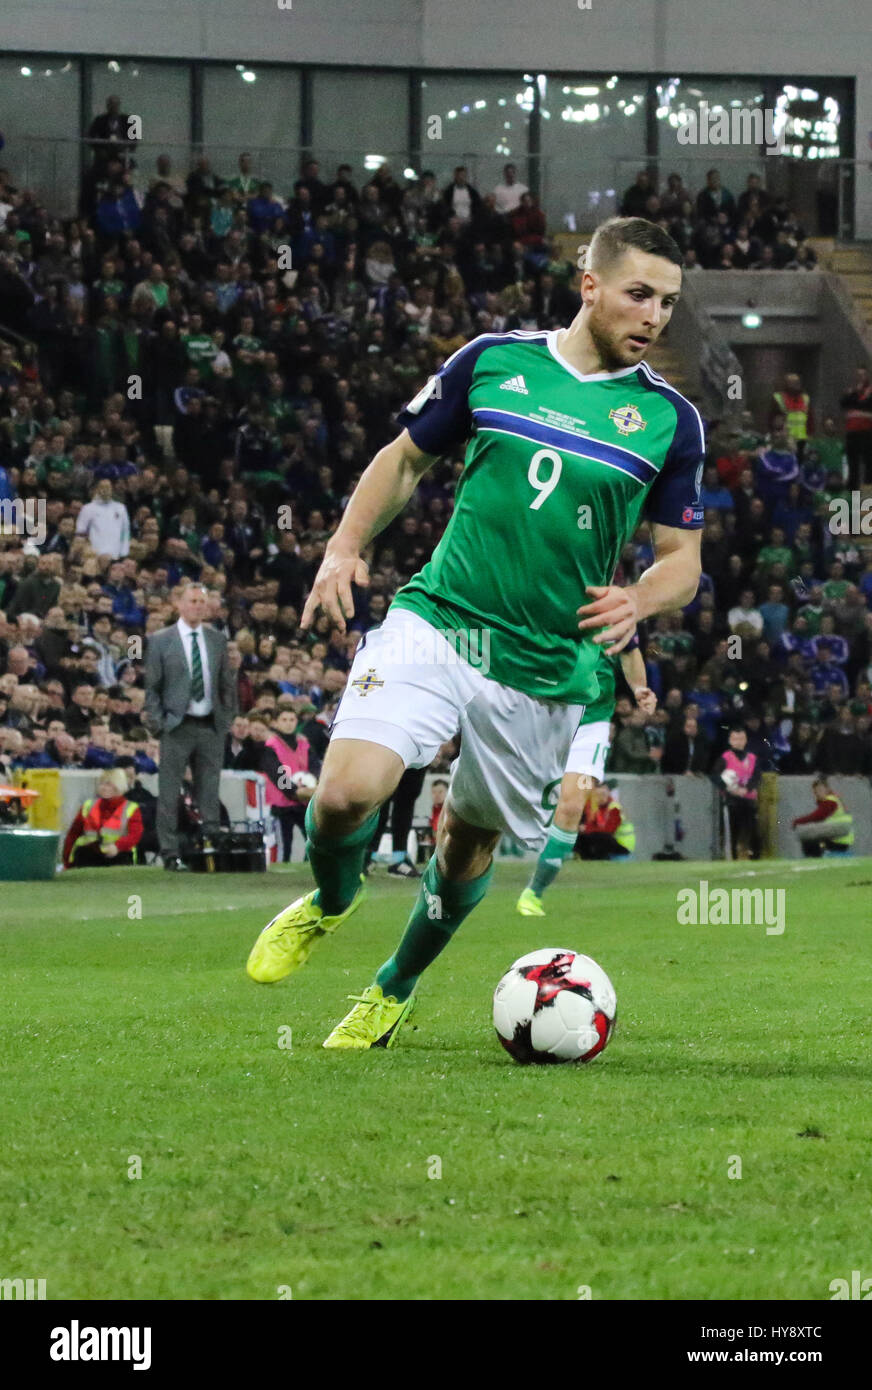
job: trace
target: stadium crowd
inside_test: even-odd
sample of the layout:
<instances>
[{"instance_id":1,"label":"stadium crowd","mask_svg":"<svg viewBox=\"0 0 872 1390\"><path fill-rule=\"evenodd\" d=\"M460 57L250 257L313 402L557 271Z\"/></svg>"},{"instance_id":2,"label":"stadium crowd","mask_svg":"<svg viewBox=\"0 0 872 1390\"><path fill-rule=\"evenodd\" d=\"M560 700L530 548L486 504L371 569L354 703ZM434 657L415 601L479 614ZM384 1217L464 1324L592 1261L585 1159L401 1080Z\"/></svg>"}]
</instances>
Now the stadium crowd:
<instances>
[{"instance_id":1,"label":"stadium crowd","mask_svg":"<svg viewBox=\"0 0 872 1390\"><path fill-rule=\"evenodd\" d=\"M806 231L785 199L770 197L757 173L748 175L745 188L737 198L722 184L718 169L708 170L705 186L695 195L686 188L679 173L670 174L663 188L658 191L651 173L643 168L621 198L621 215L647 217L672 235L684 254L686 272L705 269L814 270L817 266L816 252L806 239Z\"/></svg>"},{"instance_id":2,"label":"stadium crowd","mask_svg":"<svg viewBox=\"0 0 872 1390\"><path fill-rule=\"evenodd\" d=\"M227 742L226 766L261 768L266 740L284 711L294 711L316 772L357 643L382 618L396 588L428 558L450 519L463 454L448 457L423 478L410 505L370 549L371 585L356 592L356 611L344 636L323 616L304 635L297 624L325 545L370 457L394 435L396 413L448 356L479 332L563 326L579 308L574 265L556 254L541 210L510 164L497 188L480 194L460 167L445 188L429 172L413 183L398 183L385 165L360 187L348 165L328 180L312 158L288 195L253 175L247 153L221 178L204 155L184 178L163 155L150 179L95 122L93 166L83 184L80 217L62 221L0 169L0 402L0 494L6 531L0 537L0 783L32 767L128 768L132 777L157 770L158 745L143 722L143 641L175 618L174 599L191 578L207 586L211 622L229 637L241 711ZM778 385L769 417L707 421L702 585L687 610L651 623L642 643L659 710L649 718L619 698L610 771L708 774L739 724L765 769L872 774L872 539L832 533L830 500L847 495L848 462L861 482L872 434L870 379L861 372L846 395L853 451L840 421L819 422L797 378ZM813 260L794 221L751 185L735 204L714 174L694 200L672 179L661 195L640 175L621 208L665 223L693 264L738 264L809 265ZM633 582L653 558L644 524L622 555L617 583ZM433 767L447 769L453 749L446 745Z\"/></svg>"}]
</instances>

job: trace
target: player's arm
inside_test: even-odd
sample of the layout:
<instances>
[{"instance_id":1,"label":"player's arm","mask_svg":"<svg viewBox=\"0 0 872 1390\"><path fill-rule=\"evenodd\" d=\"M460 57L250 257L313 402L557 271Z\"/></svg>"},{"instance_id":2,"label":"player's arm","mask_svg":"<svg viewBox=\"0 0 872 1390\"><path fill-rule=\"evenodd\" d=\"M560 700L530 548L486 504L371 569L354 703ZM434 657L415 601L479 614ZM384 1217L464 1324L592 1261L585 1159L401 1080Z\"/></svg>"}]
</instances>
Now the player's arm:
<instances>
[{"instance_id":1,"label":"player's arm","mask_svg":"<svg viewBox=\"0 0 872 1390\"><path fill-rule=\"evenodd\" d=\"M408 503L422 475L435 462L435 456L426 454L414 444L405 428L397 438L378 452L363 474L348 503L339 527L326 546L324 558L303 611L300 627L308 629L319 607L344 632L346 619L354 613L351 582L365 587L369 582L368 567L360 555L374 537L381 533Z\"/></svg>"},{"instance_id":2,"label":"player's arm","mask_svg":"<svg viewBox=\"0 0 872 1390\"><path fill-rule=\"evenodd\" d=\"M701 575L701 530L691 530L652 524L652 535L656 562L641 575L636 585L629 587L637 594L639 605L639 619L685 607L696 595Z\"/></svg>"},{"instance_id":3,"label":"player's arm","mask_svg":"<svg viewBox=\"0 0 872 1390\"><path fill-rule=\"evenodd\" d=\"M637 704L647 716L654 713L657 703L656 695L647 686L647 675L644 660L637 645L631 649L625 649L619 654L623 676L632 692Z\"/></svg>"},{"instance_id":4,"label":"player's arm","mask_svg":"<svg viewBox=\"0 0 872 1390\"><path fill-rule=\"evenodd\" d=\"M631 638L637 623L656 614L682 608L692 600L696 593L701 573L701 531L652 524L655 561L632 586L588 586L587 591L595 600L578 609L580 630L603 629L592 638L595 643L605 645L606 655L620 653Z\"/></svg>"}]
</instances>

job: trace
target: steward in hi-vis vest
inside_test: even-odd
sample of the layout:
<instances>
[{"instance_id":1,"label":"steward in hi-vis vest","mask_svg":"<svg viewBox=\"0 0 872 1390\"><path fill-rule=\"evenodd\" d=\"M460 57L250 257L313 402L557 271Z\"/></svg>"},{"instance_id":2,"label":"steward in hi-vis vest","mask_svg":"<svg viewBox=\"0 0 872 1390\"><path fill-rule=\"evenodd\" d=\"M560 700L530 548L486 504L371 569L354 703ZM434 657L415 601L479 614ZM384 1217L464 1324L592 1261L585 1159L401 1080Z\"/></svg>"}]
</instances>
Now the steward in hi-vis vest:
<instances>
[{"instance_id":1,"label":"steward in hi-vis vest","mask_svg":"<svg viewBox=\"0 0 872 1390\"><path fill-rule=\"evenodd\" d=\"M64 868L103 865L136 863L136 847L143 835L143 822L139 806L118 791L121 779L126 780L123 771L113 770L102 777L98 785L98 797L86 800L76 815L66 837L63 858Z\"/></svg>"}]
</instances>

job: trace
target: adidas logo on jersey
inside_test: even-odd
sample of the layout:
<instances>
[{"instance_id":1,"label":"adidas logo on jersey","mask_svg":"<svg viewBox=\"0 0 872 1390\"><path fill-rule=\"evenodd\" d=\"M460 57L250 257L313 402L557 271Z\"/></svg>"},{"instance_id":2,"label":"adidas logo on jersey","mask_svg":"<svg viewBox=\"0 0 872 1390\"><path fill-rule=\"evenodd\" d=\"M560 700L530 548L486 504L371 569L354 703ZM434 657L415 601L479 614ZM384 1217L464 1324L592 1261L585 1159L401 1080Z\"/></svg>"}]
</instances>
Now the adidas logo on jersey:
<instances>
[{"instance_id":1,"label":"adidas logo on jersey","mask_svg":"<svg viewBox=\"0 0 872 1390\"><path fill-rule=\"evenodd\" d=\"M509 390L524 394L529 394L523 375L519 375L505 381L501 384L500 389Z\"/></svg>"}]
</instances>

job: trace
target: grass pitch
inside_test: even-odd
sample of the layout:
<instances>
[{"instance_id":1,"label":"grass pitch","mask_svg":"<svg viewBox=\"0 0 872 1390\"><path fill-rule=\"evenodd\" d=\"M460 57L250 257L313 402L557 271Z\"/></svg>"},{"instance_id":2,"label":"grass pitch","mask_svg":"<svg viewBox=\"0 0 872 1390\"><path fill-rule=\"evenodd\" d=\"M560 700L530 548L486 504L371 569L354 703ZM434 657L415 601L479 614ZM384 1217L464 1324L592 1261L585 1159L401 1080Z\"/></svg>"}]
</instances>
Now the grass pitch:
<instances>
[{"instance_id":1,"label":"grass pitch","mask_svg":"<svg viewBox=\"0 0 872 1390\"><path fill-rule=\"evenodd\" d=\"M844 862L742 864L568 864L549 894L544 922L514 914L527 866L499 864L493 889L421 982L419 1010L397 1049L363 1054L328 1054L319 1044L399 939L415 888L374 871L368 901L297 977L270 987L248 982L243 966L255 934L276 909L312 884L304 866L257 876L174 877L152 869L78 871L50 883L0 885L3 1141L0 1147L0 1277L46 1278L49 1299L575 1299L588 1288L593 1299L829 1299L829 1281L870 1269L869 956L871 859ZM608 970L618 993L618 1030L605 1054L587 1067L520 1068L499 1048L490 1020L491 990L512 960L534 948L555 945L585 950ZM756 925L679 926L675 894L700 882L786 889L786 930L779 937Z\"/></svg>"}]
</instances>

